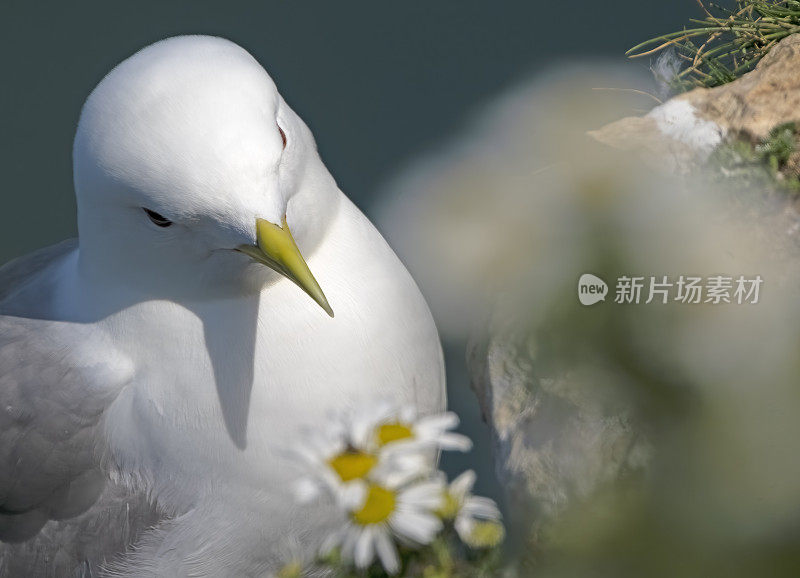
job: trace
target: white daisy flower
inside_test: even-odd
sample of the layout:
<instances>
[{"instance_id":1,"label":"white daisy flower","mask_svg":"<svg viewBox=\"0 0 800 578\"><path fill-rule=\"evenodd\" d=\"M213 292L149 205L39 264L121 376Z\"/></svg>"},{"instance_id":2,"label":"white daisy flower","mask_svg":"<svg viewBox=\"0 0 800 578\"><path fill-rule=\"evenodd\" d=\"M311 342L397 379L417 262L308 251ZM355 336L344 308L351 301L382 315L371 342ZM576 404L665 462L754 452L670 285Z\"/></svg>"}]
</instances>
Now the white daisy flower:
<instances>
[{"instance_id":1,"label":"white daisy flower","mask_svg":"<svg viewBox=\"0 0 800 578\"><path fill-rule=\"evenodd\" d=\"M295 498L301 503L307 503L319 497L325 491L338 497L352 482L379 477L386 483L394 485L401 481L428 473L432 465L428 456L412 452L405 453L401 455L389 455L374 447L368 450L353 443L351 433L344 424L337 422L323 435L310 436L294 453L301 458L310 474L299 479L294 486Z\"/></svg>"},{"instance_id":2,"label":"white daisy flower","mask_svg":"<svg viewBox=\"0 0 800 578\"><path fill-rule=\"evenodd\" d=\"M353 443L359 447L380 451L411 450L440 450L470 451L472 443L468 437L451 431L460 424L456 413L447 412L426 416L418 416L415 408L411 406L395 407L384 403L375 407L374 410L353 420L351 432Z\"/></svg>"},{"instance_id":3,"label":"white daisy flower","mask_svg":"<svg viewBox=\"0 0 800 578\"><path fill-rule=\"evenodd\" d=\"M348 444L346 438L340 433L311 439L306 444L299 447L295 454L300 456L310 474L299 479L294 486L296 500L302 503L307 503L318 497L326 490L335 495L343 491L346 485L354 481L366 478L379 462L379 455L357 449Z\"/></svg>"},{"instance_id":4,"label":"white daisy flower","mask_svg":"<svg viewBox=\"0 0 800 578\"><path fill-rule=\"evenodd\" d=\"M345 492L340 494L341 504L348 514L348 521L345 526L330 536L323 545L322 551L323 555L340 546L343 560L352 561L358 569L368 568L377 557L387 574L395 574L401 569L396 542L412 547L430 544L444 526L435 511L441 507L444 485L439 479L428 479L421 481L409 481L410 475L404 480L399 476L390 482L386 480L361 481L350 485Z\"/></svg>"},{"instance_id":5,"label":"white daisy flower","mask_svg":"<svg viewBox=\"0 0 800 578\"><path fill-rule=\"evenodd\" d=\"M320 496L323 490L337 491L341 484L346 483L352 474L356 476L357 463L358 458L354 455L351 467L347 469L346 456L348 447L344 431L336 421L327 427L324 432L310 432L305 437L290 453L308 473L297 481L294 486L294 491L297 501L301 503L307 503ZM364 462L361 466L362 470L369 471L372 458L364 454ZM338 470L342 471L341 475Z\"/></svg>"},{"instance_id":6,"label":"white daisy flower","mask_svg":"<svg viewBox=\"0 0 800 578\"><path fill-rule=\"evenodd\" d=\"M453 480L445 490L444 503L438 514L445 520L452 521L455 529L462 541L469 546L476 548L492 547L497 545L503 540L505 532L501 520L502 516L494 501L485 497L475 496L471 493L477 476L473 470L468 470Z\"/></svg>"}]
</instances>

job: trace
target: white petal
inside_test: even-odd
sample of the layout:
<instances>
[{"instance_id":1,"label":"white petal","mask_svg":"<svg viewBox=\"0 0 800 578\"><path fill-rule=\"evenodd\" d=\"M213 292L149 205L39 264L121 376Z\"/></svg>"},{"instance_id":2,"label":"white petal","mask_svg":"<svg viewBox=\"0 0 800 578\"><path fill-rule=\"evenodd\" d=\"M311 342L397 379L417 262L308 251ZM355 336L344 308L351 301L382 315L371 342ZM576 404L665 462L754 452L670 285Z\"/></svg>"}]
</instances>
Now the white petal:
<instances>
[{"instance_id":1,"label":"white petal","mask_svg":"<svg viewBox=\"0 0 800 578\"><path fill-rule=\"evenodd\" d=\"M354 444L358 447L364 449L370 449L374 442L375 430L380 424L393 419L397 411L396 407L386 400L383 400L375 404L363 408L358 417L353 419L350 429L350 436Z\"/></svg>"},{"instance_id":2,"label":"white petal","mask_svg":"<svg viewBox=\"0 0 800 578\"><path fill-rule=\"evenodd\" d=\"M434 452L437 448L437 443L435 439L414 439L410 438L405 440L396 441L386 445L381 448L381 455L388 459L395 460L403 458L405 456L413 456L419 461L421 458L429 469L433 461Z\"/></svg>"},{"instance_id":3,"label":"white petal","mask_svg":"<svg viewBox=\"0 0 800 578\"><path fill-rule=\"evenodd\" d=\"M406 471L397 471L385 473L381 476L381 485L391 490L396 490L410 483L421 476L419 472L412 470L408 470Z\"/></svg>"},{"instance_id":4,"label":"white petal","mask_svg":"<svg viewBox=\"0 0 800 578\"><path fill-rule=\"evenodd\" d=\"M398 496L398 501L401 506L421 507L428 509L435 509L441 506L444 492L444 484L440 481L429 481L416 484L402 491Z\"/></svg>"},{"instance_id":5,"label":"white petal","mask_svg":"<svg viewBox=\"0 0 800 578\"><path fill-rule=\"evenodd\" d=\"M348 528L344 536L341 547L341 556L345 561L349 561L353 560L355 546L361 534L361 528L353 525L347 527Z\"/></svg>"},{"instance_id":6,"label":"white petal","mask_svg":"<svg viewBox=\"0 0 800 578\"><path fill-rule=\"evenodd\" d=\"M400 421L406 423L411 423L416 420L417 414L415 407L411 405L406 405L399 408L397 415Z\"/></svg>"},{"instance_id":7,"label":"white petal","mask_svg":"<svg viewBox=\"0 0 800 578\"><path fill-rule=\"evenodd\" d=\"M472 441L468 437L461 434L453 433L443 433L436 439L440 448L447 451L455 451L466 452L472 450Z\"/></svg>"},{"instance_id":8,"label":"white petal","mask_svg":"<svg viewBox=\"0 0 800 578\"><path fill-rule=\"evenodd\" d=\"M343 486L345 486L340 477L330 468L327 466L321 470L319 474L320 481L324 483L325 487L334 494L340 492Z\"/></svg>"},{"instance_id":9,"label":"white petal","mask_svg":"<svg viewBox=\"0 0 800 578\"><path fill-rule=\"evenodd\" d=\"M307 504L319 497L321 493L321 489L318 482L310 478L302 478L295 483L293 487L294 496L296 501L301 504Z\"/></svg>"},{"instance_id":10,"label":"white petal","mask_svg":"<svg viewBox=\"0 0 800 578\"><path fill-rule=\"evenodd\" d=\"M470 541L474 526L474 520L468 516L464 516L458 515L454 523L455 529L462 541L466 543Z\"/></svg>"},{"instance_id":11,"label":"white petal","mask_svg":"<svg viewBox=\"0 0 800 578\"><path fill-rule=\"evenodd\" d=\"M463 504L461 510L464 515L488 519L501 519L501 514L495 502L489 498L483 497L470 496Z\"/></svg>"},{"instance_id":12,"label":"white petal","mask_svg":"<svg viewBox=\"0 0 800 578\"><path fill-rule=\"evenodd\" d=\"M347 510L352 511L358 510L364 506L368 493L367 486L361 479L353 482L343 485L338 493L338 497L340 506Z\"/></svg>"},{"instance_id":13,"label":"white petal","mask_svg":"<svg viewBox=\"0 0 800 578\"><path fill-rule=\"evenodd\" d=\"M375 537L375 548L383 566L387 573L391 575L395 574L400 570L398 554L396 549L390 537L388 531L384 528L376 530Z\"/></svg>"},{"instance_id":14,"label":"white petal","mask_svg":"<svg viewBox=\"0 0 800 578\"><path fill-rule=\"evenodd\" d=\"M417 452L390 452L382 451L379 465L371 471L371 477L378 483L391 489L396 489L415 479L428 476L433 466L432 457L428 454Z\"/></svg>"},{"instance_id":15,"label":"white petal","mask_svg":"<svg viewBox=\"0 0 800 578\"><path fill-rule=\"evenodd\" d=\"M337 530L323 540L319 550L320 555L325 556L331 553L331 551L340 545L346 536L347 531L347 527L344 527Z\"/></svg>"},{"instance_id":16,"label":"white petal","mask_svg":"<svg viewBox=\"0 0 800 578\"><path fill-rule=\"evenodd\" d=\"M441 520L434 515L412 510L398 510L390 519L390 526L394 532L419 544L428 544L434 539L436 535L443 527Z\"/></svg>"},{"instance_id":17,"label":"white petal","mask_svg":"<svg viewBox=\"0 0 800 578\"><path fill-rule=\"evenodd\" d=\"M346 446L345 439L345 432L340 428L330 429L324 436L316 438L312 449L316 452L318 460L324 460L344 450Z\"/></svg>"},{"instance_id":18,"label":"white petal","mask_svg":"<svg viewBox=\"0 0 800 578\"><path fill-rule=\"evenodd\" d=\"M472 470L467 470L454 479L449 486L449 491L453 496L462 500L471 492L476 480L476 473Z\"/></svg>"},{"instance_id":19,"label":"white petal","mask_svg":"<svg viewBox=\"0 0 800 578\"><path fill-rule=\"evenodd\" d=\"M391 453L386 454L386 461L391 463L392 467L399 470L412 471L423 473L431 469L432 459L429 451L423 451L418 448L409 448L410 451Z\"/></svg>"},{"instance_id":20,"label":"white petal","mask_svg":"<svg viewBox=\"0 0 800 578\"><path fill-rule=\"evenodd\" d=\"M372 408L369 412L372 418L374 424L384 423L388 421L393 421L397 419L399 410L397 406L387 400L383 400Z\"/></svg>"},{"instance_id":21,"label":"white petal","mask_svg":"<svg viewBox=\"0 0 800 578\"><path fill-rule=\"evenodd\" d=\"M444 413L425 417L420 419L414 427L421 435L429 435L432 433L438 433L452 429L458 426L459 422L458 416L452 412L446 412Z\"/></svg>"},{"instance_id":22,"label":"white petal","mask_svg":"<svg viewBox=\"0 0 800 578\"><path fill-rule=\"evenodd\" d=\"M356 567L363 569L367 568L374 558L373 535L374 530L373 526L366 526L363 529L355 544L354 559Z\"/></svg>"},{"instance_id":23,"label":"white petal","mask_svg":"<svg viewBox=\"0 0 800 578\"><path fill-rule=\"evenodd\" d=\"M371 416L364 416L354 421L350 429L350 438L352 443L357 447L363 449L368 449L377 421Z\"/></svg>"}]
</instances>

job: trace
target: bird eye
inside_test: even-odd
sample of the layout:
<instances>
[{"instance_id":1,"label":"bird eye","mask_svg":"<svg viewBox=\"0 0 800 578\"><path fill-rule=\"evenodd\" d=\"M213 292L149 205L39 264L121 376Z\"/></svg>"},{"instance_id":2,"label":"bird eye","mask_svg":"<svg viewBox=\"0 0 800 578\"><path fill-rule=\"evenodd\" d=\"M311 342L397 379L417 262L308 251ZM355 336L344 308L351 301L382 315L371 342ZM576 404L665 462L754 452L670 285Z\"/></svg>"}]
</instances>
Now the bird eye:
<instances>
[{"instance_id":1,"label":"bird eye","mask_svg":"<svg viewBox=\"0 0 800 578\"><path fill-rule=\"evenodd\" d=\"M156 225L160 227L167 227L173 224L171 223L173 222L156 212L148 209L147 208L143 208L149 219Z\"/></svg>"},{"instance_id":2,"label":"bird eye","mask_svg":"<svg viewBox=\"0 0 800 578\"><path fill-rule=\"evenodd\" d=\"M287 137L283 129L279 126L278 125L278 129L280 133L282 140L284 150L285 149L287 145Z\"/></svg>"}]
</instances>

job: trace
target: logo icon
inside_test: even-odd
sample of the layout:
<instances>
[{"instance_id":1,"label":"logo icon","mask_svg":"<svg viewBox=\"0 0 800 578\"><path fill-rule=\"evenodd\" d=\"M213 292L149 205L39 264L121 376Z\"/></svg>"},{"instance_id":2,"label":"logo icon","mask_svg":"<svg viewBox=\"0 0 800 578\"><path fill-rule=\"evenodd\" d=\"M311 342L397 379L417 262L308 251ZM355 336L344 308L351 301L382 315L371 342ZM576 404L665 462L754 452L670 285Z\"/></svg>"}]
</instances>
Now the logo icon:
<instances>
[{"instance_id":1,"label":"logo icon","mask_svg":"<svg viewBox=\"0 0 800 578\"><path fill-rule=\"evenodd\" d=\"M607 284L600 278L592 274L587 273L580 276L578 283L578 297L580 302L585 306L591 306L601 301L605 301L609 289Z\"/></svg>"}]
</instances>

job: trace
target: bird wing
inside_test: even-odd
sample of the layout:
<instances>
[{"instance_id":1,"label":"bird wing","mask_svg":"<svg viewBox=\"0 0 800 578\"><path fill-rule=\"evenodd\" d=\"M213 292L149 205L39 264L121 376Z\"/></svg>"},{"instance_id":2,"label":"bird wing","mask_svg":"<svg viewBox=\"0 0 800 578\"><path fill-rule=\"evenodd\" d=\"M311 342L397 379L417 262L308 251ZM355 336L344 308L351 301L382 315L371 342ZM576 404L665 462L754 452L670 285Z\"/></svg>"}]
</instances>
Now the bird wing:
<instances>
[{"instance_id":1,"label":"bird wing","mask_svg":"<svg viewBox=\"0 0 800 578\"><path fill-rule=\"evenodd\" d=\"M77 248L79 242L73 238L38 250L13 260L0 267L0 302L12 299L14 295L25 289L29 282L36 278L37 274L41 272L67 254Z\"/></svg>"},{"instance_id":2,"label":"bird wing","mask_svg":"<svg viewBox=\"0 0 800 578\"><path fill-rule=\"evenodd\" d=\"M108 559L134 539L137 528L147 522L154 523L155 512L146 499L111 480L102 459L105 452L102 422L104 412L133 376L133 364L116 350L108 338L92 325L6 315L0 315L0 542L0 576L49 576L72 575L84 564L89 573L104 559ZM47 258L37 257L32 261L12 263L13 280L6 277L6 268L0 269L0 291L10 297L63 253L63 247Z\"/></svg>"}]
</instances>

